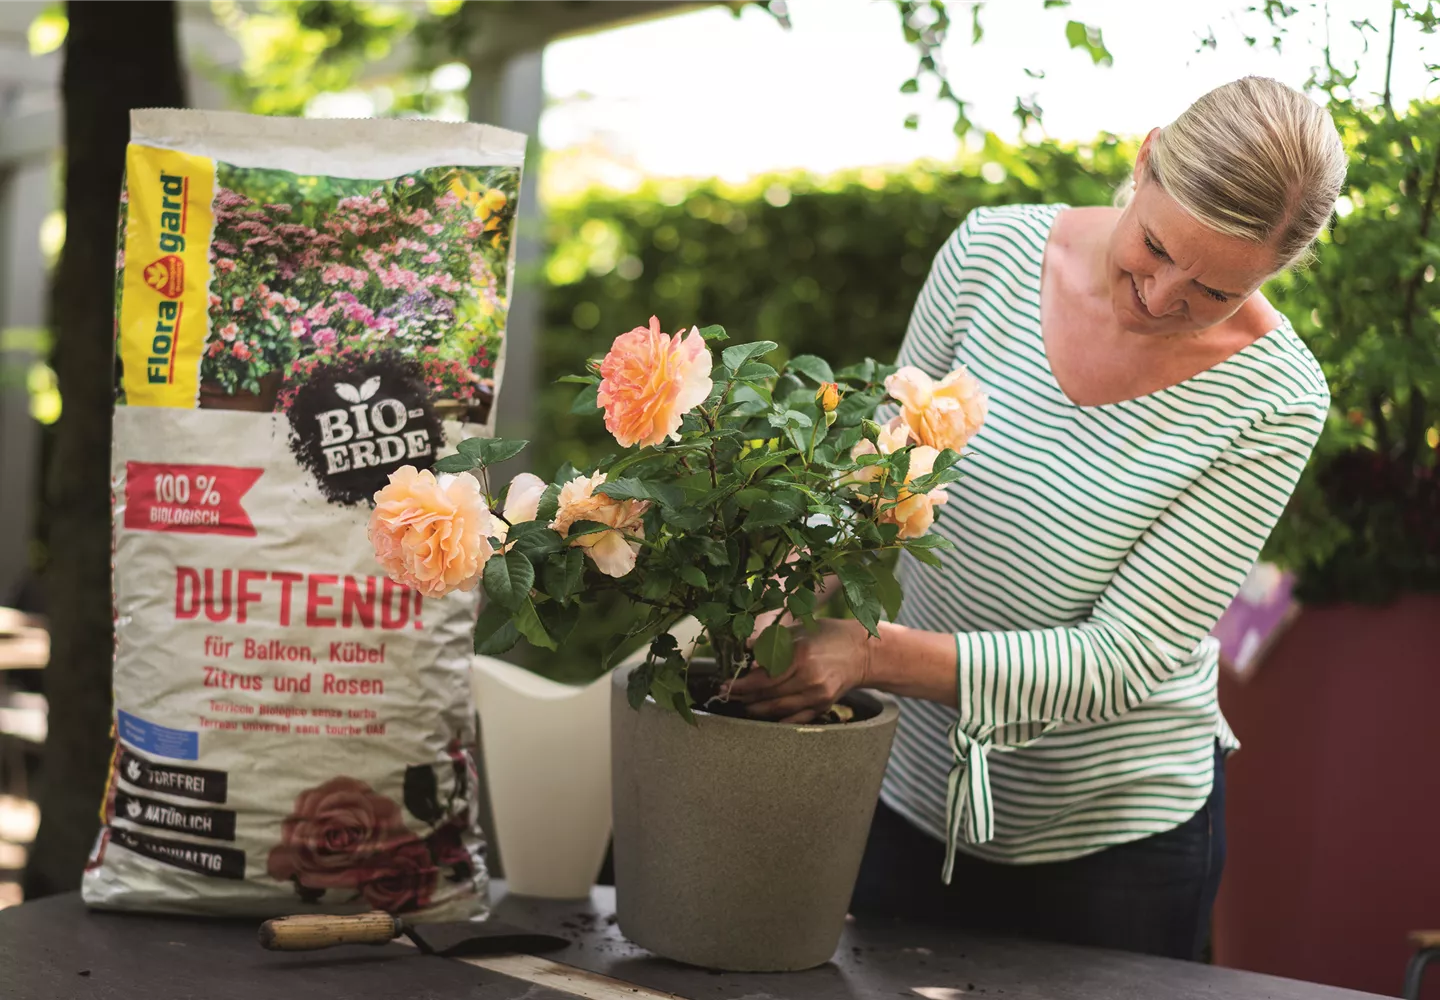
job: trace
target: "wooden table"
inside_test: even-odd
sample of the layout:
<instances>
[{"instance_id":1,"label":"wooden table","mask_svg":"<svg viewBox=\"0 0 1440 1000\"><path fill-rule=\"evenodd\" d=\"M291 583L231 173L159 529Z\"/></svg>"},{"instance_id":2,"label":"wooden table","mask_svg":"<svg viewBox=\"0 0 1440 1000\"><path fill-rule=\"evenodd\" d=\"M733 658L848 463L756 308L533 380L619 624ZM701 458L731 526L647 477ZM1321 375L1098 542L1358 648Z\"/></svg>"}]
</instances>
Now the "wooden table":
<instances>
[{"instance_id":1,"label":"wooden table","mask_svg":"<svg viewBox=\"0 0 1440 1000\"><path fill-rule=\"evenodd\" d=\"M0 996L10 1000L181 1000L253 1000L406 998L410 1000L645 1000L670 996L696 1000L835 1000L907 997L960 1000L978 997L1029 1000L1357 1000L1365 994L1205 966L1104 951L986 938L893 924L850 923L834 963L805 973L740 975L713 973L653 958L624 941L613 922L613 889L597 888L589 902L548 902L504 896L503 886L495 886L497 920L567 938L570 946L541 956L512 955L460 960L425 956L407 944L342 948L306 954L273 954L258 948L255 921L225 921L86 912L77 895L55 897L0 911Z\"/></svg>"}]
</instances>

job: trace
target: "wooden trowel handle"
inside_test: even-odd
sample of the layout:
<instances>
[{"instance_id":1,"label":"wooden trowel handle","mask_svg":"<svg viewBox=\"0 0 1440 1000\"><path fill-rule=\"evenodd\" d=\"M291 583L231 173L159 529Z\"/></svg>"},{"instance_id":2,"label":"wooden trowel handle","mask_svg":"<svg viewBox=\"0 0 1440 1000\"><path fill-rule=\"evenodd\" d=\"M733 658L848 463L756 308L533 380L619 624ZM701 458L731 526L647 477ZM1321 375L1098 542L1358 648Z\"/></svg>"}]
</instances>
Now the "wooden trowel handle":
<instances>
[{"instance_id":1,"label":"wooden trowel handle","mask_svg":"<svg viewBox=\"0 0 1440 1000\"><path fill-rule=\"evenodd\" d=\"M383 944L392 940L405 930L400 921L385 912L376 911L357 915L337 915L303 914L269 920L262 924L259 933L260 944L268 950L283 951L308 951L348 944Z\"/></svg>"}]
</instances>

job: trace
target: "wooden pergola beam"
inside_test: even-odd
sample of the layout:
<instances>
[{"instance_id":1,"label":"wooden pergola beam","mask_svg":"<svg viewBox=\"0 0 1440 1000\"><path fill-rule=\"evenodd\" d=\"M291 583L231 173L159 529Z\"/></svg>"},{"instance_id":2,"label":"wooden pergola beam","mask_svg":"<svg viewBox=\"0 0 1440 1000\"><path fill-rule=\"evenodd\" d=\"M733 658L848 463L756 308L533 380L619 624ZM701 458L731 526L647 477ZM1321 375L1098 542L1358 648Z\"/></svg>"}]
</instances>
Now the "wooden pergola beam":
<instances>
[{"instance_id":1,"label":"wooden pergola beam","mask_svg":"<svg viewBox=\"0 0 1440 1000\"><path fill-rule=\"evenodd\" d=\"M504 60L516 54L537 50L554 41L714 6L717 2L687 2L683 0L506 0L502 2L491 1L483 4L468 3L462 10L474 35L467 58L471 65L490 59ZM738 8L744 6L743 0L731 0L723 5Z\"/></svg>"}]
</instances>

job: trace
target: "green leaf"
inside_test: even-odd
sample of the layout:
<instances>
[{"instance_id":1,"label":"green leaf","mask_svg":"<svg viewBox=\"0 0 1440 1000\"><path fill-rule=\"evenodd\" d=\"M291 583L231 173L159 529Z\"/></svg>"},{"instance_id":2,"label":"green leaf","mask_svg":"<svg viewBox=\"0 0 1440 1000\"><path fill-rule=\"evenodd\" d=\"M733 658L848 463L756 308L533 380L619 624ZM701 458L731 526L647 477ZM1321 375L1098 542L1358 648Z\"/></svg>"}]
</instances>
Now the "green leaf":
<instances>
[{"instance_id":1,"label":"green leaf","mask_svg":"<svg viewBox=\"0 0 1440 1000\"><path fill-rule=\"evenodd\" d=\"M788 364L787 369L797 371L811 379L818 384L835 382L836 379L829 363L815 355L803 354L792 358Z\"/></svg>"},{"instance_id":2,"label":"green leaf","mask_svg":"<svg viewBox=\"0 0 1440 1000\"><path fill-rule=\"evenodd\" d=\"M642 706L654 683L660 666L659 662L647 657L647 659L636 667L627 679L627 701L633 709L637 710Z\"/></svg>"},{"instance_id":3,"label":"green leaf","mask_svg":"<svg viewBox=\"0 0 1440 1000\"><path fill-rule=\"evenodd\" d=\"M835 412L837 426L844 427L859 426L863 420L873 419L876 410L883 396L883 392L853 392L843 396Z\"/></svg>"},{"instance_id":4,"label":"green leaf","mask_svg":"<svg viewBox=\"0 0 1440 1000\"><path fill-rule=\"evenodd\" d=\"M750 509L742 526L747 529L786 524L801 517L804 512L803 501L796 503L792 498L795 494L780 493L765 498L755 503Z\"/></svg>"},{"instance_id":5,"label":"green leaf","mask_svg":"<svg viewBox=\"0 0 1440 1000\"><path fill-rule=\"evenodd\" d=\"M700 552L711 566L728 566L731 561L728 548L713 538L703 537L695 540Z\"/></svg>"},{"instance_id":6,"label":"green leaf","mask_svg":"<svg viewBox=\"0 0 1440 1000\"><path fill-rule=\"evenodd\" d=\"M852 598L848 590L845 594L846 602L855 618L866 628L870 635L878 637L878 625L880 614L882 610L879 600L873 593L864 595L859 601Z\"/></svg>"},{"instance_id":7,"label":"green leaf","mask_svg":"<svg viewBox=\"0 0 1440 1000\"><path fill-rule=\"evenodd\" d=\"M459 453L471 458L480 466L491 466L507 460L518 454L528 445L529 441L478 437L462 440L458 446Z\"/></svg>"},{"instance_id":8,"label":"green leaf","mask_svg":"<svg viewBox=\"0 0 1440 1000\"><path fill-rule=\"evenodd\" d=\"M571 539L590 534L599 533L605 531L614 530L612 526L606 523L587 520L582 520L571 523L566 538Z\"/></svg>"},{"instance_id":9,"label":"green leaf","mask_svg":"<svg viewBox=\"0 0 1440 1000\"><path fill-rule=\"evenodd\" d=\"M1104 43L1101 28L1087 25L1079 21L1072 20L1066 24L1066 38L1071 48L1084 48L1090 55L1094 65L1113 65L1113 57Z\"/></svg>"},{"instance_id":10,"label":"green leaf","mask_svg":"<svg viewBox=\"0 0 1440 1000\"><path fill-rule=\"evenodd\" d=\"M684 492L679 488L668 484L643 481L637 478L622 478L614 481L608 481L597 487L596 491L618 500L628 499L653 500L668 508L678 508L684 504Z\"/></svg>"},{"instance_id":11,"label":"green leaf","mask_svg":"<svg viewBox=\"0 0 1440 1000\"><path fill-rule=\"evenodd\" d=\"M770 365L758 362L748 362L740 367L735 373L735 379L740 380L761 380L775 377L779 373Z\"/></svg>"},{"instance_id":12,"label":"green leaf","mask_svg":"<svg viewBox=\"0 0 1440 1000\"><path fill-rule=\"evenodd\" d=\"M697 567L691 564L687 564L680 567L679 574L682 580L695 587L702 589L708 588L709 582L704 573Z\"/></svg>"},{"instance_id":13,"label":"green leaf","mask_svg":"<svg viewBox=\"0 0 1440 1000\"><path fill-rule=\"evenodd\" d=\"M518 522L511 526L507 539L507 543L512 543L511 551L519 553L533 562L539 562L549 555L562 549L563 542L559 535L544 523L538 521Z\"/></svg>"},{"instance_id":14,"label":"green leaf","mask_svg":"<svg viewBox=\"0 0 1440 1000\"><path fill-rule=\"evenodd\" d=\"M903 127L909 130L913 130L918 129L919 121L919 117L916 113L907 114L903 122Z\"/></svg>"},{"instance_id":15,"label":"green leaf","mask_svg":"<svg viewBox=\"0 0 1440 1000\"><path fill-rule=\"evenodd\" d=\"M904 483L908 476L912 449L907 447L889 456L887 460L890 470L890 475L893 482L898 483Z\"/></svg>"},{"instance_id":16,"label":"green leaf","mask_svg":"<svg viewBox=\"0 0 1440 1000\"><path fill-rule=\"evenodd\" d=\"M555 517L558 510L558 498L561 486L552 484L544 491L537 507L535 522L548 525Z\"/></svg>"},{"instance_id":17,"label":"green leaf","mask_svg":"<svg viewBox=\"0 0 1440 1000\"><path fill-rule=\"evenodd\" d=\"M596 385L601 381L600 378L594 375L582 375L573 374L562 376L554 381L558 383L562 383L592 385Z\"/></svg>"},{"instance_id":18,"label":"green leaf","mask_svg":"<svg viewBox=\"0 0 1440 1000\"><path fill-rule=\"evenodd\" d=\"M913 94L918 92L919 88L919 84L918 80L914 78L910 78L903 83L900 88L900 92L904 94Z\"/></svg>"},{"instance_id":19,"label":"green leaf","mask_svg":"<svg viewBox=\"0 0 1440 1000\"><path fill-rule=\"evenodd\" d=\"M474 469L477 463L474 459L463 454L451 454L438 459L433 466L434 472L455 474L462 473Z\"/></svg>"},{"instance_id":20,"label":"green leaf","mask_svg":"<svg viewBox=\"0 0 1440 1000\"><path fill-rule=\"evenodd\" d=\"M771 677L779 677L789 669L793 656L794 641L789 629L777 621L766 628L754 642L753 651L756 659Z\"/></svg>"},{"instance_id":21,"label":"green leaf","mask_svg":"<svg viewBox=\"0 0 1440 1000\"><path fill-rule=\"evenodd\" d=\"M580 590L584 567L584 555L580 549L572 547L550 557L542 569L542 574L545 590L549 596L558 600L565 601Z\"/></svg>"},{"instance_id":22,"label":"green leaf","mask_svg":"<svg viewBox=\"0 0 1440 1000\"><path fill-rule=\"evenodd\" d=\"M872 562L868 568L874 580L877 594L886 616L892 622L897 619L903 601L903 591L889 567L882 562Z\"/></svg>"},{"instance_id":23,"label":"green leaf","mask_svg":"<svg viewBox=\"0 0 1440 1000\"><path fill-rule=\"evenodd\" d=\"M534 646L554 650L558 648L547 632L530 599L526 597L517 610L513 619L517 630Z\"/></svg>"},{"instance_id":24,"label":"green leaf","mask_svg":"<svg viewBox=\"0 0 1440 1000\"><path fill-rule=\"evenodd\" d=\"M482 655L497 656L509 651L517 644L521 635L512 621L510 611L497 603L488 603L486 607L477 620L474 632L474 652Z\"/></svg>"},{"instance_id":25,"label":"green leaf","mask_svg":"<svg viewBox=\"0 0 1440 1000\"><path fill-rule=\"evenodd\" d=\"M837 569L836 574L841 583L848 601L852 603L862 603L873 594L875 584L872 576L866 567L851 563L841 563Z\"/></svg>"},{"instance_id":26,"label":"green leaf","mask_svg":"<svg viewBox=\"0 0 1440 1000\"><path fill-rule=\"evenodd\" d=\"M732 620L732 633L740 640L747 640L752 636L756 622L754 615L747 613L739 613Z\"/></svg>"},{"instance_id":27,"label":"green leaf","mask_svg":"<svg viewBox=\"0 0 1440 1000\"><path fill-rule=\"evenodd\" d=\"M564 644L566 640L574 630L580 618L581 609L579 605L564 606L554 601L548 601L535 608L545 631L557 647Z\"/></svg>"},{"instance_id":28,"label":"green leaf","mask_svg":"<svg viewBox=\"0 0 1440 1000\"><path fill-rule=\"evenodd\" d=\"M726 603L715 601L701 603L695 610L694 616L707 630L716 631L723 631L730 618L730 609Z\"/></svg>"},{"instance_id":29,"label":"green leaf","mask_svg":"<svg viewBox=\"0 0 1440 1000\"><path fill-rule=\"evenodd\" d=\"M912 543L921 539L913 539L902 543L908 553L921 562L932 567L938 568L942 567L942 562L931 547L915 546ZM922 536L923 539L931 536Z\"/></svg>"},{"instance_id":30,"label":"green leaf","mask_svg":"<svg viewBox=\"0 0 1440 1000\"><path fill-rule=\"evenodd\" d=\"M878 381L877 372L878 365L872 358L868 358L863 361L843 368L838 374L839 379L862 382L868 384Z\"/></svg>"},{"instance_id":31,"label":"green leaf","mask_svg":"<svg viewBox=\"0 0 1440 1000\"><path fill-rule=\"evenodd\" d=\"M922 535L916 538L906 540L904 544L909 548L930 549L947 549L953 547L952 543L947 539L934 533Z\"/></svg>"},{"instance_id":32,"label":"green leaf","mask_svg":"<svg viewBox=\"0 0 1440 1000\"><path fill-rule=\"evenodd\" d=\"M579 392L572 403L570 409L571 414L584 415L592 414L599 408L598 397L598 383L586 387Z\"/></svg>"},{"instance_id":33,"label":"green leaf","mask_svg":"<svg viewBox=\"0 0 1440 1000\"><path fill-rule=\"evenodd\" d=\"M772 341L758 341L750 343L736 345L725 349L722 355L722 360L725 367L731 371L735 371L753 357L764 355L778 348L778 344Z\"/></svg>"},{"instance_id":34,"label":"green leaf","mask_svg":"<svg viewBox=\"0 0 1440 1000\"><path fill-rule=\"evenodd\" d=\"M703 507L663 508L662 517L665 523L683 531L692 532L701 530L711 523L712 517L711 511Z\"/></svg>"},{"instance_id":35,"label":"green leaf","mask_svg":"<svg viewBox=\"0 0 1440 1000\"><path fill-rule=\"evenodd\" d=\"M528 558L516 551L503 554L497 553L490 558L483 571L483 582L486 593L496 602L512 611L518 611L522 603L529 603L529 593L534 584L534 569Z\"/></svg>"},{"instance_id":36,"label":"green leaf","mask_svg":"<svg viewBox=\"0 0 1440 1000\"><path fill-rule=\"evenodd\" d=\"M711 325L699 328L699 332L703 339L707 341L723 341L729 339L728 335L722 326L718 325Z\"/></svg>"},{"instance_id":37,"label":"green leaf","mask_svg":"<svg viewBox=\"0 0 1440 1000\"><path fill-rule=\"evenodd\" d=\"M639 584L639 593L641 597L654 601L666 600L671 594L677 584L675 577L661 567L655 567Z\"/></svg>"},{"instance_id":38,"label":"green leaf","mask_svg":"<svg viewBox=\"0 0 1440 1000\"><path fill-rule=\"evenodd\" d=\"M805 619L813 615L816 607L817 598L815 592L807 588L803 588L791 594L786 601L786 605L790 613L798 619Z\"/></svg>"},{"instance_id":39,"label":"green leaf","mask_svg":"<svg viewBox=\"0 0 1440 1000\"><path fill-rule=\"evenodd\" d=\"M777 404L782 404L797 392L807 399L812 398L814 392L798 376L787 371L775 383L772 394L772 400Z\"/></svg>"}]
</instances>

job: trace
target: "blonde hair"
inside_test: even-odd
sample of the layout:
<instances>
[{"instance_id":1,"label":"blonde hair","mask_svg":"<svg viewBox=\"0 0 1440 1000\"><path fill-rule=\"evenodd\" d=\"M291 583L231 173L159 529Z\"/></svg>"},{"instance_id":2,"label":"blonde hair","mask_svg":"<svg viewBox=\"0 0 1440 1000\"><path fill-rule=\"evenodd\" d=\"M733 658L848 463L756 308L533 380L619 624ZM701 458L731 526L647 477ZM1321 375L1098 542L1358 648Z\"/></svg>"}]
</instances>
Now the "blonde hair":
<instances>
[{"instance_id":1,"label":"blonde hair","mask_svg":"<svg viewBox=\"0 0 1440 1000\"><path fill-rule=\"evenodd\" d=\"M1282 270L1303 258L1329 219L1346 177L1346 153L1330 115L1310 98L1272 79L1249 76L1216 88L1196 101L1153 139L1146 168L1148 175L1199 221L1220 233L1275 247L1278 265ZM1123 207L1133 190L1133 183L1122 186L1115 203Z\"/></svg>"}]
</instances>

